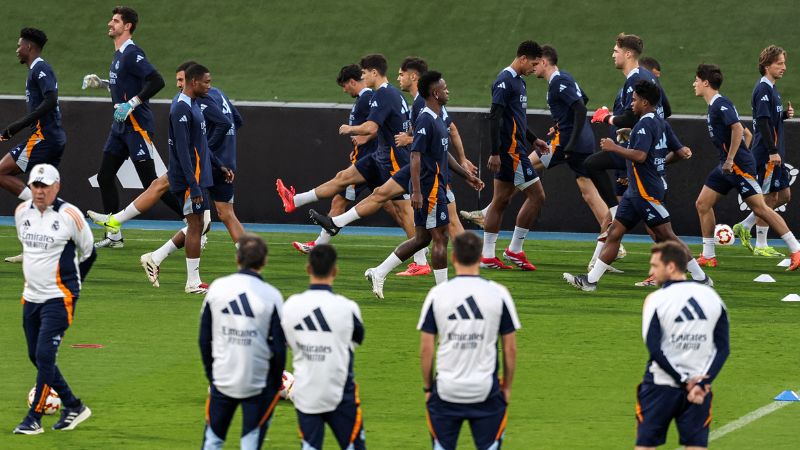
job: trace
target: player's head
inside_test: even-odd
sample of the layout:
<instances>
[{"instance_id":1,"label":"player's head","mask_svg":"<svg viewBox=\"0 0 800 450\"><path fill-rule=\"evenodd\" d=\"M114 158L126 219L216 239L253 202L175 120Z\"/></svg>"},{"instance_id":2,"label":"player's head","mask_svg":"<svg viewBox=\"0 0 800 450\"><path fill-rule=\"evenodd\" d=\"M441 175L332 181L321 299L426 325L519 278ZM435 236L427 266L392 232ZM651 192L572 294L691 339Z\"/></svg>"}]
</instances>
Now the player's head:
<instances>
[{"instance_id":1,"label":"player's head","mask_svg":"<svg viewBox=\"0 0 800 450\"><path fill-rule=\"evenodd\" d=\"M362 74L361 67L355 63L342 67L336 79L337 83L343 90L347 94L354 98L358 96L364 85L362 78Z\"/></svg>"},{"instance_id":2,"label":"player's head","mask_svg":"<svg viewBox=\"0 0 800 450\"><path fill-rule=\"evenodd\" d=\"M208 68L200 64L194 64L185 69L185 83L183 92L191 96L197 97L205 96L211 88L211 76Z\"/></svg>"},{"instance_id":3,"label":"player's head","mask_svg":"<svg viewBox=\"0 0 800 450\"><path fill-rule=\"evenodd\" d=\"M176 86L180 92L182 91L185 84L185 73L186 69L193 65L199 64L196 61L190 60L179 65L176 69Z\"/></svg>"},{"instance_id":4,"label":"player's head","mask_svg":"<svg viewBox=\"0 0 800 450\"><path fill-rule=\"evenodd\" d=\"M337 253L333 246L326 244L318 244L309 253L309 261L307 267L307 271L313 281L321 281L329 284L335 277L337 272L336 262L337 258Z\"/></svg>"},{"instance_id":5,"label":"player's head","mask_svg":"<svg viewBox=\"0 0 800 450\"><path fill-rule=\"evenodd\" d=\"M633 111L636 116L641 116L654 110L659 102L661 94L658 86L651 82L643 79L640 79L634 86L634 90L632 100L632 107Z\"/></svg>"},{"instance_id":6,"label":"player's head","mask_svg":"<svg viewBox=\"0 0 800 450\"><path fill-rule=\"evenodd\" d=\"M237 263L240 269L255 271L259 273L266 264L268 253L268 248L263 239L256 235L251 233L245 233L238 239L237 259Z\"/></svg>"},{"instance_id":7,"label":"player's head","mask_svg":"<svg viewBox=\"0 0 800 450\"><path fill-rule=\"evenodd\" d=\"M613 51L612 56L616 69L621 69L625 68L627 64L634 61L638 61L639 56L643 50L643 42L641 38L636 35L620 33L617 37Z\"/></svg>"},{"instance_id":8,"label":"player's head","mask_svg":"<svg viewBox=\"0 0 800 450\"><path fill-rule=\"evenodd\" d=\"M531 40L527 40L520 43L517 49L515 62L518 63L520 75L525 76L529 75L534 72L535 67L538 65L542 57L542 47L536 42Z\"/></svg>"},{"instance_id":9,"label":"player's head","mask_svg":"<svg viewBox=\"0 0 800 450\"><path fill-rule=\"evenodd\" d=\"M35 28L26 27L21 30L18 42L18 46L16 52L21 64L26 64L32 56L40 54L47 41L47 35L42 31Z\"/></svg>"},{"instance_id":10,"label":"player's head","mask_svg":"<svg viewBox=\"0 0 800 450\"><path fill-rule=\"evenodd\" d=\"M719 66L712 64L701 64L697 67L695 80L693 84L694 90L696 96L702 96L711 91L719 91L720 88L723 82L723 76Z\"/></svg>"},{"instance_id":11,"label":"player's head","mask_svg":"<svg viewBox=\"0 0 800 450\"><path fill-rule=\"evenodd\" d=\"M771 45L762 50L759 57L759 70L762 76L767 76L775 80L782 78L786 69L786 53L784 49L775 45Z\"/></svg>"},{"instance_id":12,"label":"player's head","mask_svg":"<svg viewBox=\"0 0 800 450\"><path fill-rule=\"evenodd\" d=\"M690 256L683 245L675 241L666 241L654 245L651 249L650 268L649 274L653 276L658 285L662 285L667 281L685 279L685 274Z\"/></svg>"},{"instance_id":13,"label":"player's head","mask_svg":"<svg viewBox=\"0 0 800 450\"><path fill-rule=\"evenodd\" d=\"M421 75L428 71L428 65L424 59L417 57L407 57L402 62L398 72L397 80L401 91L410 92L412 88L418 81Z\"/></svg>"},{"instance_id":14,"label":"player's head","mask_svg":"<svg viewBox=\"0 0 800 450\"><path fill-rule=\"evenodd\" d=\"M138 14L133 8L122 6L117 6L112 11L112 17L108 24L108 35L113 39L115 39L126 34L131 35L134 33L138 22Z\"/></svg>"},{"instance_id":15,"label":"player's head","mask_svg":"<svg viewBox=\"0 0 800 450\"><path fill-rule=\"evenodd\" d=\"M482 239L476 234L469 231L465 231L455 237L453 243L452 260L457 272L463 268L470 268L477 269L480 263L482 254Z\"/></svg>"},{"instance_id":16,"label":"player's head","mask_svg":"<svg viewBox=\"0 0 800 450\"><path fill-rule=\"evenodd\" d=\"M432 98L436 100L441 105L445 105L449 99L449 92L445 81L442 77L442 73L431 70L422 74L418 81L419 94L423 99L428 100Z\"/></svg>"},{"instance_id":17,"label":"player's head","mask_svg":"<svg viewBox=\"0 0 800 450\"><path fill-rule=\"evenodd\" d=\"M552 74L557 67L558 59L558 55L556 49L550 45L544 45L541 47L542 51L542 56L540 62L534 69L534 75L538 78L544 78Z\"/></svg>"},{"instance_id":18,"label":"player's head","mask_svg":"<svg viewBox=\"0 0 800 450\"><path fill-rule=\"evenodd\" d=\"M31 191L33 205L41 211L52 205L56 198L60 187L60 175L57 169L52 165L43 163L35 165L29 174L28 186Z\"/></svg>"},{"instance_id":19,"label":"player's head","mask_svg":"<svg viewBox=\"0 0 800 450\"><path fill-rule=\"evenodd\" d=\"M373 89L378 87L378 81L385 78L388 68L388 63L384 55L380 54L371 54L363 57L359 64L362 70L362 78L367 86L373 88Z\"/></svg>"},{"instance_id":20,"label":"player's head","mask_svg":"<svg viewBox=\"0 0 800 450\"><path fill-rule=\"evenodd\" d=\"M660 77L661 73L661 67L659 62L655 58L651 57L642 57L639 61L639 65L643 67L652 73L657 77Z\"/></svg>"}]
</instances>

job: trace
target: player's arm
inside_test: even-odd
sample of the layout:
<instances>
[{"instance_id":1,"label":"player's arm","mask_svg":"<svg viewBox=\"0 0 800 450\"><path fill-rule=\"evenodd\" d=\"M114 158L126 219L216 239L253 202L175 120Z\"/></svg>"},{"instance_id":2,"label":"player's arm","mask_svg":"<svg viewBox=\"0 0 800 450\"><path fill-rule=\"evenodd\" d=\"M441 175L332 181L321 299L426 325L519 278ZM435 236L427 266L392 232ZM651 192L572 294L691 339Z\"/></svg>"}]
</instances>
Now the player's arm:
<instances>
[{"instance_id":1,"label":"player's arm","mask_svg":"<svg viewBox=\"0 0 800 450\"><path fill-rule=\"evenodd\" d=\"M703 386L707 384L711 384L721 370L730 353L729 340L729 323L725 307L721 305L721 314L715 326L713 337L716 349L716 353L706 374L708 376L697 384Z\"/></svg>"},{"instance_id":2,"label":"player's arm","mask_svg":"<svg viewBox=\"0 0 800 450\"><path fill-rule=\"evenodd\" d=\"M158 93L165 85L164 79L161 75L148 61L143 52L137 51L138 52L126 53L125 57L130 59L131 71L134 75L141 77L144 81L141 90L132 98L126 102L116 105L114 119L120 122L124 122L134 109Z\"/></svg>"},{"instance_id":3,"label":"player's arm","mask_svg":"<svg viewBox=\"0 0 800 450\"><path fill-rule=\"evenodd\" d=\"M723 172L729 174L733 173L733 166L735 157L738 151L744 135L744 128L738 120L730 125L731 131L731 143L726 159L722 167Z\"/></svg>"},{"instance_id":4,"label":"player's arm","mask_svg":"<svg viewBox=\"0 0 800 450\"><path fill-rule=\"evenodd\" d=\"M363 342L365 335L365 330L361 316L360 310L357 303L351 302L353 309L353 331L351 339L356 346L360 346Z\"/></svg>"},{"instance_id":5,"label":"player's arm","mask_svg":"<svg viewBox=\"0 0 800 450\"><path fill-rule=\"evenodd\" d=\"M376 134L379 128L378 123L368 120L363 123L359 125L355 126L344 124L340 126L339 130L339 134L344 135L369 135Z\"/></svg>"},{"instance_id":6,"label":"player's arm","mask_svg":"<svg viewBox=\"0 0 800 450\"><path fill-rule=\"evenodd\" d=\"M669 151L665 158L665 164L671 164L686 159L690 159L692 155L692 152L690 148L683 145L667 121L665 123L666 127L665 132L667 144L667 148Z\"/></svg>"},{"instance_id":7,"label":"player's arm","mask_svg":"<svg viewBox=\"0 0 800 450\"><path fill-rule=\"evenodd\" d=\"M662 330L657 311L653 310L646 333L646 337L645 341L650 355L650 359L656 362L679 386L683 386L688 381L688 377L682 377L670 362L664 353L661 347L662 337Z\"/></svg>"},{"instance_id":8,"label":"player's arm","mask_svg":"<svg viewBox=\"0 0 800 450\"><path fill-rule=\"evenodd\" d=\"M84 76L81 89L84 90L88 88L103 88L110 89L110 84L109 80L100 78L97 74L88 74Z\"/></svg>"},{"instance_id":9,"label":"player's arm","mask_svg":"<svg viewBox=\"0 0 800 450\"><path fill-rule=\"evenodd\" d=\"M436 335L423 331L421 332L420 347L420 361L423 384L423 388L427 390L431 389L433 385L433 366L434 362L435 340Z\"/></svg>"},{"instance_id":10,"label":"player's arm","mask_svg":"<svg viewBox=\"0 0 800 450\"><path fill-rule=\"evenodd\" d=\"M286 348L286 338L281 325L280 311L276 306L271 315L270 325L267 334L267 344L272 355L270 361L267 382L269 386L281 386L283 372L285 368L287 351Z\"/></svg>"},{"instance_id":11,"label":"player's arm","mask_svg":"<svg viewBox=\"0 0 800 450\"><path fill-rule=\"evenodd\" d=\"M412 150L410 156L410 170L411 176L410 176L412 188L411 197L411 205L414 210L422 208L423 197L421 191L420 175L421 171L421 156L419 151Z\"/></svg>"},{"instance_id":12,"label":"player's arm","mask_svg":"<svg viewBox=\"0 0 800 450\"><path fill-rule=\"evenodd\" d=\"M202 198L202 190L194 176L194 167L191 160L190 145L190 133L188 121L182 122L178 119L181 117L186 117L191 120L191 111L188 107L180 108L180 112L176 111L170 117L173 130L173 143L178 161L177 162L186 184L190 189L190 193L192 200L198 197Z\"/></svg>"},{"instance_id":13,"label":"player's arm","mask_svg":"<svg viewBox=\"0 0 800 450\"><path fill-rule=\"evenodd\" d=\"M212 367L213 363L212 348L212 316L209 303L208 295L207 295L202 308L200 324L199 337L198 341L203 365L204 366L205 374L209 383L213 383L213 374Z\"/></svg>"},{"instance_id":14,"label":"player's arm","mask_svg":"<svg viewBox=\"0 0 800 450\"><path fill-rule=\"evenodd\" d=\"M620 146L611 139L609 138L603 138L600 142L601 150L616 154L625 159L638 163L643 163L647 157L647 151L641 150L634 148L628 148Z\"/></svg>"},{"instance_id":15,"label":"player's arm","mask_svg":"<svg viewBox=\"0 0 800 450\"><path fill-rule=\"evenodd\" d=\"M661 103L663 111L664 117L665 119L670 117L672 114L671 106L667 97L663 89L659 83L659 86L661 94Z\"/></svg>"},{"instance_id":16,"label":"player's arm","mask_svg":"<svg viewBox=\"0 0 800 450\"><path fill-rule=\"evenodd\" d=\"M573 152L585 125L585 121L587 110L582 98L572 103L571 107L573 114L573 129L569 141L563 149L565 154L569 154Z\"/></svg>"},{"instance_id":17,"label":"player's arm","mask_svg":"<svg viewBox=\"0 0 800 450\"><path fill-rule=\"evenodd\" d=\"M483 181L479 178L473 173L469 171L458 163L452 155L448 151L448 162L450 169L458 175L465 179L474 189L479 191L483 189L484 185Z\"/></svg>"},{"instance_id":18,"label":"player's arm","mask_svg":"<svg viewBox=\"0 0 800 450\"><path fill-rule=\"evenodd\" d=\"M465 169L471 173L477 174L478 171L472 162L467 159L462 139L455 123L451 121L449 133L452 146L459 164Z\"/></svg>"},{"instance_id":19,"label":"player's arm","mask_svg":"<svg viewBox=\"0 0 800 450\"><path fill-rule=\"evenodd\" d=\"M37 86L43 94L43 100L36 109L18 120L12 123L2 131L2 136L0 140L6 140L20 131L34 123L42 117L57 107L58 103L58 95L57 86L54 74L50 71L46 69L44 71L45 75L36 79Z\"/></svg>"},{"instance_id":20,"label":"player's arm","mask_svg":"<svg viewBox=\"0 0 800 450\"><path fill-rule=\"evenodd\" d=\"M233 123L236 130L240 129L243 125L244 124L243 119L238 110L229 100L228 104L233 117Z\"/></svg>"},{"instance_id":21,"label":"player's arm","mask_svg":"<svg viewBox=\"0 0 800 450\"><path fill-rule=\"evenodd\" d=\"M504 118L505 105L503 104L493 102L491 106L490 112L488 117L489 123L491 144L490 148L492 157L500 154L500 144L501 140L500 136L504 121L503 116Z\"/></svg>"},{"instance_id":22,"label":"player's arm","mask_svg":"<svg viewBox=\"0 0 800 450\"><path fill-rule=\"evenodd\" d=\"M212 150L211 154L221 146L227 134L234 126L228 118L223 113L215 101L210 98L206 97L200 99L201 104L205 105L202 111L204 117L207 122L213 125L213 132L207 137L209 149ZM213 164L215 158L211 158ZM214 167L220 167L218 164Z\"/></svg>"},{"instance_id":23,"label":"player's arm","mask_svg":"<svg viewBox=\"0 0 800 450\"><path fill-rule=\"evenodd\" d=\"M503 382L502 389L508 402L510 399L511 390L515 371L516 363L517 346L516 345L516 332L511 332L503 335L502 336L503 368Z\"/></svg>"},{"instance_id":24,"label":"player's arm","mask_svg":"<svg viewBox=\"0 0 800 450\"><path fill-rule=\"evenodd\" d=\"M760 117L756 119L756 126L758 130L762 136L762 141L767 148L770 155L778 155L778 149L775 144L775 137L769 123L769 117Z\"/></svg>"},{"instance_id":25,"label":"player's arm","mask_svg":"<svg viewBox=\"0 0 800 450\"><path fill-rule=\"evenodd\" d=\"M747 128L743 126L744 139L746 147L750 150L752 142L753 139L753 135L751 131Z\"/></svg>"},{"instance_id":26,"label":"player's arm","mask_svg":"<svg viewBox=\"0 0 800 450\"><path fill-rule=\"evenodd\" d=\"M90 227L84 218L81 212L73 208L67 207L64 211L71 224L71 237L76 246L78 252L79 270L81 281L85 280L96 259L97 255L93 242L94 240Z\"/></svg>"}]
</instances>

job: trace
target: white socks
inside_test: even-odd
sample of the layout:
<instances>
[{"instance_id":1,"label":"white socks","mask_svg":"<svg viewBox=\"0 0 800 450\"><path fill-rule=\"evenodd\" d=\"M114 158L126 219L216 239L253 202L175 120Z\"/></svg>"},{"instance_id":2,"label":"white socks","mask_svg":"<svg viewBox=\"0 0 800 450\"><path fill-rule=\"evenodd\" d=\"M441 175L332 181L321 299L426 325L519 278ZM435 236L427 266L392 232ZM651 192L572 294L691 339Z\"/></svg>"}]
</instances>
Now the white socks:
<instances>
[{"instance_id":1,"label":"white socks","mask_svg":"<svg viewBox=\"0 0 800 450\"><path fill-rule=\"evenodd\" d=\"M386 260L379 265L376 269L376 271L379 277L384 278L396 267L402 264L402 259L401 261L393 251L386 259Z\"/></svg>"},{"instance_id":2,"label":"white socks","mask_svg":"<svg viewBox=\"0 0 800 450\"><path fill-rule=\"evenodd\" d=\"M483 249L482 254L483 258L495 258L495 250L496 242L498 238L498 233L494 233L484 232L483 239Z\"/></svg>"},{"instance_id":3,"label":"white socks","mask_svg":"<svg viewBox=\"0 0 800 450\"><path fill-rule=\"evenodd\" d=\"M609 212L613 221L615 217L616 213L618 209L618 205L610 208L609 207Z\"/></svg>"},{"instance_id":4,"label":"white socks","mask_svg":"<svg viewBox=\"0 0 800 450\"><path fill-rule=\"evenodd\" d=\"M522 252L523 248L524 241L529 230L515 226L513 234L511 241L509 245L509 251L513 253L518 253Z\"/></svg>"},{"instance_id":5,"label":"white socks","mask_svg":"<svg viewBox=\"0 0 800 450\"><path fill-rule=\"evenodd\" d=\"M360 218L359 214L357 212L355 207L348 209L345 213L338 216L332 218L334 224L338 227L343 227L347 225Z\"/></svg>"},{"instance_id":6,"label":"white socks","mask_svg":"<svg viewBox=\"0 0 800 450\"><path fill-rule=\"evenodd\" d=\"M605 264L601 259L596 260L593 268L587 276L589 282L594 283L598 282L602 276L610 267L609 265Z\"/></svg>"},{"instance_id":7,"label":"white socks","mask_svg":"<svg viewBox=\"0 0 800 450\"><path fill-rule=\"evenodd\" d=\"M702 256L709 259L715 257L715 240L713 237L709 238L703 237L702 239L703 245Z\"/></svg>"},{"instance_id":8,"label":"white socks","mask_svg":"<svg viewBox=\"0 0 800 450\"><path fill-rule=\"evenodd\" d=\"M18 196L19 200L26 201L32 199L32 193L29 187L26 186L21 192Z\"/></svg>"},{"instance_id":9,"label":"white socks","mask_svg":"<svg viewBox=\"0 0 800 450\"><path fill-rule=\"evenodd\" d=\"M433 271L435 279L435 281L437 285L447 281L448 279L448 271L447 267L442 269L434 269Z\"/></svg>"},{"instance_id":10,"label":"white socks","mask_svg":"<svg viewBox=\"0 0 800 450\"><path fill-rule=\"evenodd\" d=\"M295 206L298 207L314 202L318 200L318 198L314 190L312 190L295 195L293 201Z\"/></svg>"},{"instance_id":11,"label":"white socks","mask_svg":"<svg viewBox=\"0 0 800 450\"><path fill-rule=\"evenodd\" d=\"M317 245L328 244L331 240L331 236L327 231L323 230L321 230L320 234L314 242L316 246Z\"/></svg>"},{"instance_id":12,"label":"white socks","mask_svg":"<svg viewBox=\"0 0 800 450\"><path fill-rule=\"evenodd\" d=\"M159 265L172 253L178 250L176 246L172 241L172 239L168 239L166 243L164 244L158 249L152 253L152 257L155 264Z\"/></svg>"},{"instance_id":13,"label":"white socks","mask_svg":"<svg viewBox=\"0 0 800 450\"><path fill-rule=\"evenodd\" d=\"M602 241L597 241L595 249L591 261L590 259L590 264L594 264L598 259L601 252L606 242Z\"/></svg>"},{"instance_id":14,"label":"white socks","mask_svg":"<svg viewBox=\"0 0 800 450\"><path fill-rule=\"evenodd\" d=\"M106 237L112 240L117 241L121 240L123 236L121 231L120 231L116 233L106 233Z\"/></svg>"},{"instance_id":15,"label":"white socks","mask_svg":"<svg viewBox=\"0 0 800 450\"><path fill-rule=\"evenodd\" d=\"M424 248L418 251L413 255L414 261L416 264L422 266L427 265L426 254L426 248Z\"/></svg>"},{"instance_id":16,"label":"white socks","mask_svg":"<svg viewBox=\"0 0 800 450\"><path fill-rule=\"evenodd\" d=\"M754 226L756 222L756 218L755 214L751 212L745 219L741 221L741 223L748 231Z\"/></svg>"},{"instance_id":17,"label":"white socks","mask_svg":"<svg viewBox=\"0 0 800 450\"><path fill-rule=\"evenodd\" d=\"M794 252L800 251L800 244L791 231L781 236L781 237L788 246L791 253L796 253Z\"/></svg>"},{"instance_id":18,"label":"white socks","mask_svg":"<svg viewBox=\"0 0 800 450\"><path fill-rule=\"evenodd\" d=\"M702 281L706 279L706 274L702 269L697 262L695 258L693 258L687 263L687 268L691 275L694 280L698 281Z\"/></svg>"},{"instance_id":19,"label":"white socks","mask_svg":"<svg viewBox=\"0 0 800 450\"><path fill-rule=\"evenodd\" d=\"M756 248L763 248L768 246L767 239L769 228L769 226L762 227L760 226L756 226Z\"/></svg>"},{"instance_id":20,"label":"white socks","mask_svg":"<svg viewBox=\"0 0 800 450\"><path fill-rule=\"evenodd\" d=\"M187 274L187 285L195 286L201 283L199 272L200 258L186 258Z\"/></svg>"},{"instance_id":21,"label":"white socks","mask_svg":"<svg viewBox=\"0 0 800 450\"><path fill-rule=\"evenodd\" d=\"M121 224L126 222L136 217L142 213L136 209L133 202L132 202L121 211L113 215L116 220Z\"/></svg>"}]
</instances>

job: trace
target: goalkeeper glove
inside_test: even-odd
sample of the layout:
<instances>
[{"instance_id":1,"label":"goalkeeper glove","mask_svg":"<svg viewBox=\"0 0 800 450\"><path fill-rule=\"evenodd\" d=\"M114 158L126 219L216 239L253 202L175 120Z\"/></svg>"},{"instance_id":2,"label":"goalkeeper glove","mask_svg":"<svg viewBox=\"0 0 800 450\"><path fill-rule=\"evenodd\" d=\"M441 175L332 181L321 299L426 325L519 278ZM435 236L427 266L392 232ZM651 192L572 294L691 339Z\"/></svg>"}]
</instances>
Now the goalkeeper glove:
<instances>
[{"instance_id":1,"label":"goalkeeper glove","mask_svg":"<svg viewBox=\"0 0 800 450\"><path fill-rule=\"evenodd\" d=\"M591 120L592 123L606 123L611 113L606 106L597 109L594 113Z\"/></svg>"},{"instance_id":2,"label":"goalkeeper glove","mask_svg":"<svg viewBox=\"0 0 800 450\"><path fill-rule=\"evenodd\" d=\"M114 119L119 122L124 122L137 106L141 104L141 102L138 97L133 97L130 101L123 103L115 105Z\"/></svg>"},{"instance_id":3,"label":"goalkeeper glove","mask_svg":"<svg viewBox=\"0 0 800 450\"><path fill-rule=\"evenodd\" d=\"M101 79L98 75L94 74L88 74L83 78L82 89L84 90L88 88L92 88L109 87L109 80Z\"/></svg>"}]
</instances>

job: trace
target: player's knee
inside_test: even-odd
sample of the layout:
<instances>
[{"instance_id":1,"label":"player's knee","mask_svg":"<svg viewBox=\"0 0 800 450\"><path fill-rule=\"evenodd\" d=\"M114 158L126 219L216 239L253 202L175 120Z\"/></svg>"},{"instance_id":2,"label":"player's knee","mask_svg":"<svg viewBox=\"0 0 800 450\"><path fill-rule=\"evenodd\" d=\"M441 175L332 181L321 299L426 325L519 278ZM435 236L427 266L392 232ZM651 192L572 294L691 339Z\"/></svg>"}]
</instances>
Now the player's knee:
<instances>
[{"instance_id":1,"label":"player's knee","mask_svg":"<svg viewBox=\"0 0 800 450\"><path fill-rule=\"evenodd\" d=\"M48 351L44 349L37 349L34 362L37 368L43 368L52 367L55 363L56 355L54 351Z\"/></svg>"},{"instance_id":2,"label":"player's knee","mask_svg":"<svg viewBox=\"0 0 800 450\"><path fill-rule=\"evenodd\" d=\"M98 185L102 188L113 184L115 179L116 174L108 170L101 168L97 176Z\"/></svg>"},{"instance_id":3,"label":"player's knee","mask_svg":"<svg viewBox=\"0 0 800 450\"><path fill-rule=\"evenodd\" d=\"M701 198L698 198L695 203L696 210L700 213L705 213L709 211L711 206L708 202Z\"/></svg>"}]
</instances>

